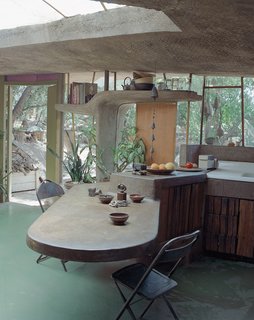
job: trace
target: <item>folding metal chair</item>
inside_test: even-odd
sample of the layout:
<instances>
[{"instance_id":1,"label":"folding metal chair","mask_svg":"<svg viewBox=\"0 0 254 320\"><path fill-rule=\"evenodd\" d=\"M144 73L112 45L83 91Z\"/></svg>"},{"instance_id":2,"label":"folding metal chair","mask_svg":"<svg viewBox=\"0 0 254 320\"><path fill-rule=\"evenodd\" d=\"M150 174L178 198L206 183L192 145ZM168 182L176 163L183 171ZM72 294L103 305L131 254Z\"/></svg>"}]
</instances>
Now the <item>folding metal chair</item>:
<instances>
[{"instance_id":1,"label":"folding metal chair","mask_svg":"<svg viewBox=\"0 0 254 320\"><path fill-rule=\"evenodd\" d=\"M65 193L62 187L58 184L48 179L43 180L40 176L39 179L41 183L37 191L36 190L36 195L40 205L42 212L45 212L51 204L55 201ZM39 263L51 257L41 254L35 262ZM61 260L61 262L65 271L67 272L66 266L65 265L67 261L63 260Z\"/></svg>"},{"instance_id":2,"label":"folding metal chair","mask_svg":"<svg viewBox=\"0 0 254 320\"><path fill-rule=\"evenodd\" d=\"M128 311L132 319L143 319L142 318L157 298L162 297L173 316L175 320L179 320L179 319L171 304L166 296L173 288L177 286L177 282L170 278L180 263L190 252L200 233L200 230L197 231L174 238L168 241L159 251L149 266L142 263L136 263L125 267L113 273L112 276L124 302L123 306L115 319L116 320L120 319L126 310ZM147 306L142 313L139 318L136 317L131 306L142 299L148 300L149 302ZM159 271L159 266L163 264L163 266L170 265L167 270L166 274ZM132 291L127 298L125 291L124 293L126 287Z\"/></svg>"}]
</instances>

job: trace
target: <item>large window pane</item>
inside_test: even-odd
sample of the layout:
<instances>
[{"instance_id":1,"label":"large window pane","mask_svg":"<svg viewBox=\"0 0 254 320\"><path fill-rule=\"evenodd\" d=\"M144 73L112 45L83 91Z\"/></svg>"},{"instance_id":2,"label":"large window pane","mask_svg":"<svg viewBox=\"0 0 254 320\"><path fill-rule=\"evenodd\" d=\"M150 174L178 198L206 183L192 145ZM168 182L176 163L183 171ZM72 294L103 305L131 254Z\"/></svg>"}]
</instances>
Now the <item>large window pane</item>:
<instances>
[{"instance_id":1,"label":"large window pane","mask_svg":"<svg viewBox=\"0 0 254 320\"><path fill-rule=\"evenodd\" d=\"M249 146L253 147L254 145L254 79L252 78L245 78L244 81L244 128L245 146Z\"/></svg>"},{"instance_id":2,"label":"large window pane","mask_svg":"<svg viewBox=\"0 0 254 320\"><path fill-rule=\"evenodd\" d=\"M219 89L209 89L205 90L204 105L204 112L203 135L203 142L209 144L222 145L226 145L232 140L233 142L241 140L242 135L241 118L241 90L236 88Z\"/></svg>"},{"instance_id":3,"label":"large window pane","mask_svg":"<svg viewBox=\"0 0 254 320\"><path fill-rule=\"evenodd\" d=\"M217 86L240 86L241 84L241 78L239 77L214 77L210 76L205 78L205 85L210 87Z\"/></svg>"}]
</instances>

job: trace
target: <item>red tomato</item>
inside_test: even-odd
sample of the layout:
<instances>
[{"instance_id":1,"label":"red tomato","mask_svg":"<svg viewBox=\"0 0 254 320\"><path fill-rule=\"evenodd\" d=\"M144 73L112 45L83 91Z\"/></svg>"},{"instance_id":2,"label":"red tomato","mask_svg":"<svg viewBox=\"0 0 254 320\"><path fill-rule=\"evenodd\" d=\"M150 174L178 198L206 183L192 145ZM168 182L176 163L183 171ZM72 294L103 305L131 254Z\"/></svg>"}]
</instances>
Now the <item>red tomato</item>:
<instances>
[{"instance_id":1,"label":"red tomato","mask_svg":"<svg viewBox=\"0 0 254 320\"><path fill-rule=\"evenodd\" d=\"M193 168L193 164L191 162L187 162L185 165L185 167L189 169L192 168Z\"/></svg>"}]
</instances>

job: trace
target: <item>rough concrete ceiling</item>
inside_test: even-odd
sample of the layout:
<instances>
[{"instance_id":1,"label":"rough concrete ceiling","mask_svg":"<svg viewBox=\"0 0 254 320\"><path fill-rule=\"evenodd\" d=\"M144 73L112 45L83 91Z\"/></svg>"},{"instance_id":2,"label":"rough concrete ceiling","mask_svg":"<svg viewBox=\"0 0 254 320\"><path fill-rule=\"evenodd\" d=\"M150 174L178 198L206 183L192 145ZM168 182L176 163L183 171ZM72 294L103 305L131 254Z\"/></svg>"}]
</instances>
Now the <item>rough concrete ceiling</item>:
<instances>
[{"instance_id":1,"label":"rough concrete ceiling","mask_svg":"<svg viewBox=\"0 0 254 320\"><path fill-rule=\"evenodd\" d=\"M133 8L123 8L89 16L84 20L83 24L72 25L72 35L68 38L56 32L60 27L71 34L69 29L65 27L68 19L54 24L55 28L38 26L41 30L40 38L36 36L35 29L26 27L19 29L0 31L0 74L9 74L28 73L102 71L104 70L119 71L143 70L147 71L209 74L254 75L254 25L253 21L254 11L254 0L160 0L156 1L138 0L113 0L108 2L159 10L163 11L176 25L181 31L156 28L156 15L153 10L150 16L147 12L135 18L133 23L128 24L128 18L132 16ZM98 34L96 34L92 28L90 33L84 31L89 22L96 26ZM103 33L108 27L112 22L112 32ZM23 37L24 44L17 41ZM150 20L151 28L147 29ZM145 33L141 33L143 26Z\"/></svg>"}]
</instances>

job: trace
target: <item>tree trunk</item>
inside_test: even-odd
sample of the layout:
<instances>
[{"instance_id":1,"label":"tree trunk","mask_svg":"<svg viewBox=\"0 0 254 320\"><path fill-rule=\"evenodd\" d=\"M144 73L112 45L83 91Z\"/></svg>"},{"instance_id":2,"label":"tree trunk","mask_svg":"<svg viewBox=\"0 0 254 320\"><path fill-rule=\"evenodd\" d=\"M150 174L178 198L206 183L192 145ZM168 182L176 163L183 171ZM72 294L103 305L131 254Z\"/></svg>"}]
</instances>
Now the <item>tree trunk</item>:
<instances>
[{"instance_id":1,"label":"tree trunk","mask_svg":"<svg viewBox=\"0 0 254 320\"><path fill-rule=\"evenodd\" d=\"M32 88L33 88L32 86L28 86L24 91L14 108L13 111L13 124L17 119L20 115L21 115L25 104L28 98L31 94Z\"/></svg>"}]
</instances>

